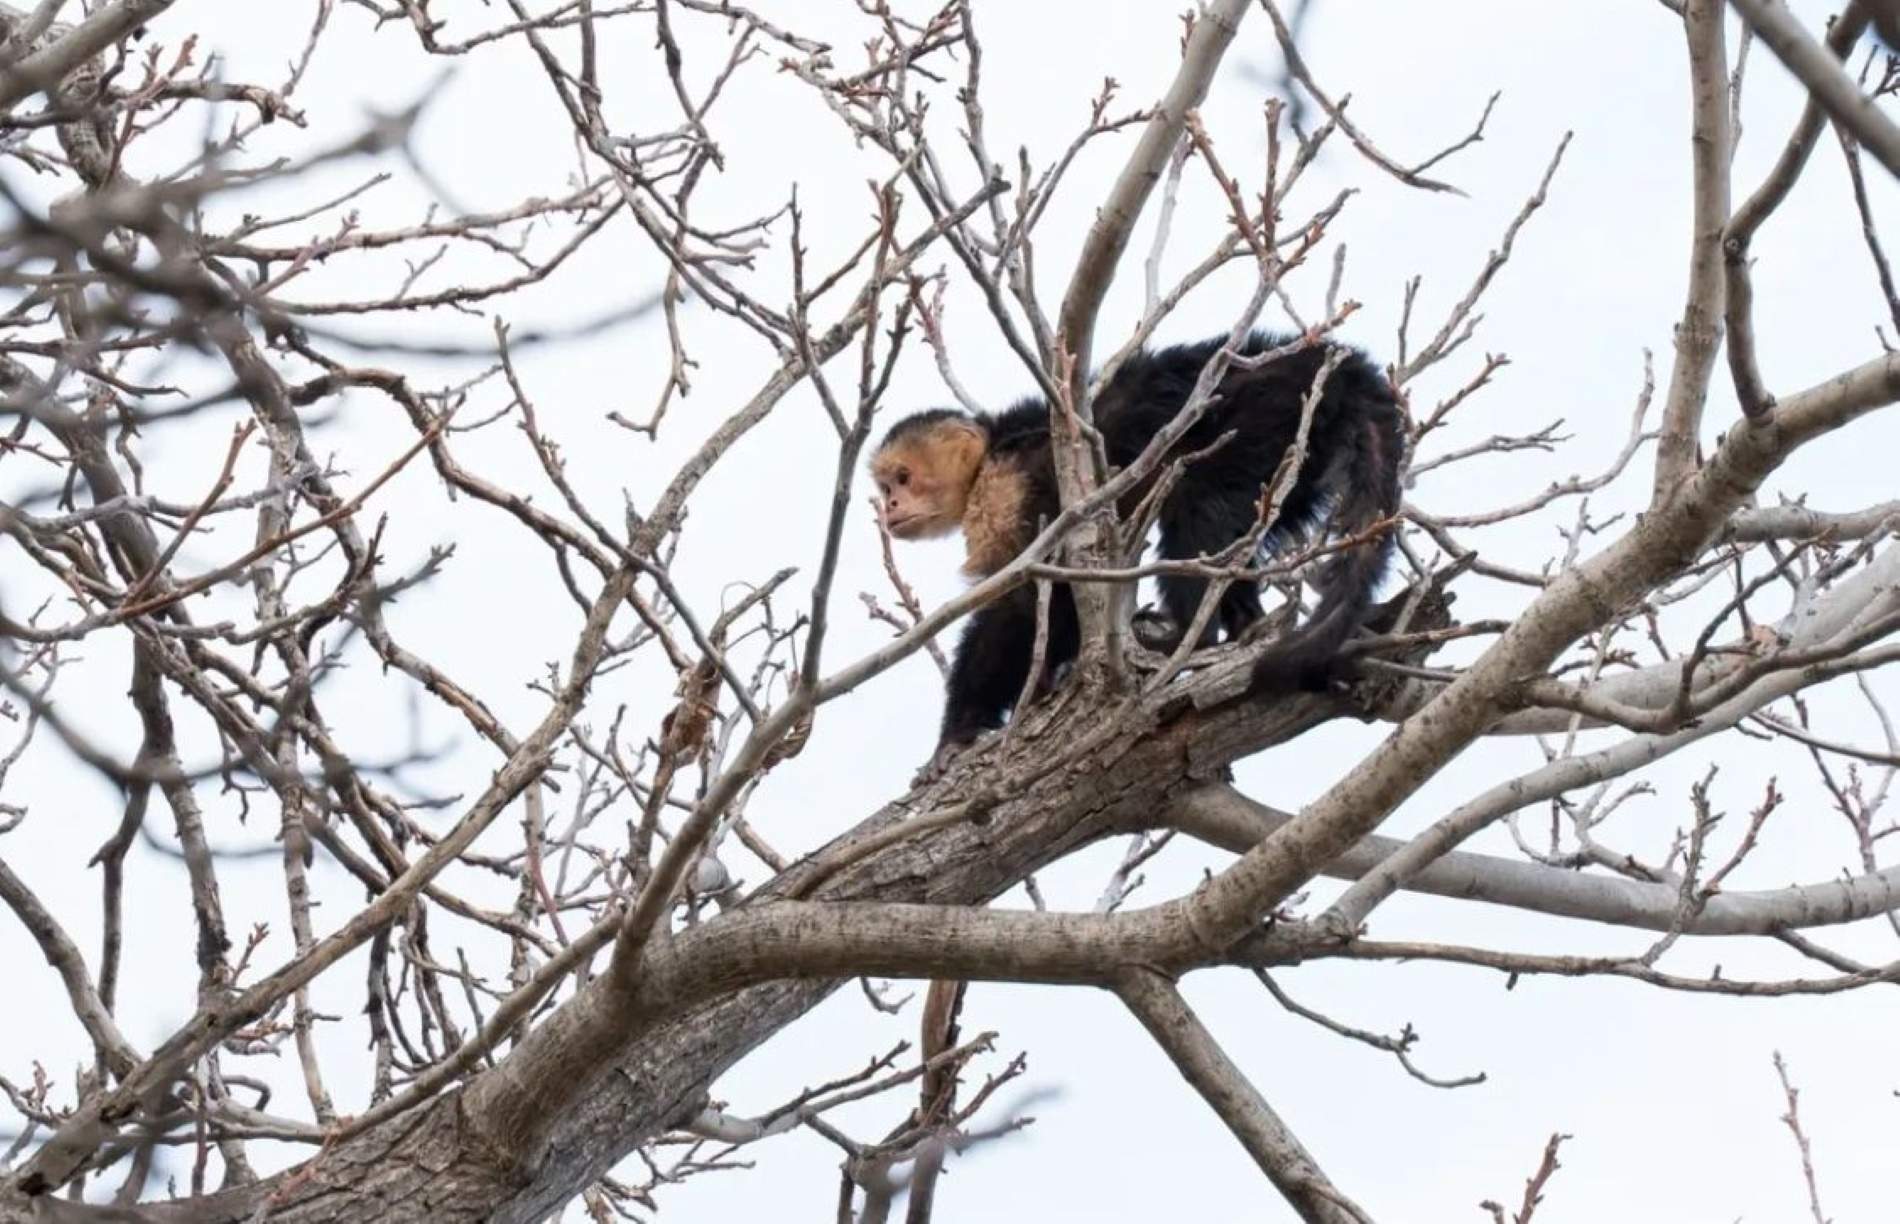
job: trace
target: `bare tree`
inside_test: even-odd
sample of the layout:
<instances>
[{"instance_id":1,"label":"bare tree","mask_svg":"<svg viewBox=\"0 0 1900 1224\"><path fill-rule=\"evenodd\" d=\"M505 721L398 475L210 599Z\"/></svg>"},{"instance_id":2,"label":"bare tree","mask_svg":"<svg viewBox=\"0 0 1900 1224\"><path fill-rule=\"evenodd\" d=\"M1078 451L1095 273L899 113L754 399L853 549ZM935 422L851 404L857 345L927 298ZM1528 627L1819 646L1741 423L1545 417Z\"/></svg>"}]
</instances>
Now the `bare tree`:
<instances>
[{"instance_id":1,"label":"bare tree","mask_svg":"<svg viewBox=\"0 0 1900 1224\"><path fill-rule=\"evenodd\" d=\"M1415 1035L1367 1033L1295 1000L1279 971L1304 961L1435 961L1737 996L1850 992L1900 975L1826 946L1816 930L1900 913L1900 869L1881 860L1900 745L1872 672L1897 657L1900 502L1820 510L1772 482L1800 448L1900 399L1900 357L1889 346L1809 387L1779 385L1758 356L1750 248L1835 124L1872 266L1900 334L1900 310L1858 151L1892 171L1894 60L1843 70L1877 6L1853 0L1817 43L1774 4L1734 5L1814 93L1761 184L1731 183L1745 56L1718 0L1665 0L1656 25L1684 41L1692 122L1688 282L1667 370L1589 428L1624 439L1609 465L1503 507L1435 478L1464 503L1407 502L1398 589L1349 651L1357 679L1333 692L1269 699L1241 694L1256 643L1155 655L1127 634L1148 523L1115 512L1137 481L1191 479L1192 458L1170 451L1238 351L1217 354L1176 424L1122 471L1090 444L1092 392L1190 296L1235 283L1234 340L1272 311L1295 321L1290 347L1328 345L1354 312L1335 226L1351 195L1317 186L1316 161L1438 194L1493 110L1427 154L1394 154L1302 56L1273 0L1210 0L1186 20L1170 85L1128 106L1109 82L1057 156L1038 164L984 108L982 27L968 0L906 14L879 0L844 7L849 40L719 0L521 0L444 18L428 0L315 0L278 80L229 79L211 5L49 1L0 9L6 304L0 318L0 714L0 897L61 980L92 1060L64 1082L10 1042L0 1080L13 1109L0 1217L162 1221L541 1220L576 1202L594 1219L643 1218L665 1185L745 1164L754 1144L805 1127L840 1149L839 1220L930 1219L946 1157L1026 1124L993 1033L966 1033L960 981L1092 984L1120 1000L1303 1220L1369 1219L1190 1007L1176 981L1199 969L1256 977L1268 999L1449 1088L1413 1063ZM871 617L845 631L840 558L873 535L852 484L902 361L971 403L946 324L962 303L1056 407L1063 511L1010 566L930 609L879 544L890 590L858 592ZM770 813L802 802L770 778L887 672L988 599L1059 579L1075 586L1086 646L1064 683L929 779L803 856L779 850ZM436 119L427 97L328 137L305 78L345 21L477 75L489 54L524 55L570 136L566 190L465 204L432 174L417 132ZM1775 780L1740 801L1715 770L1687 791L1670 845L1650 857L1604 832L1660 762L1714 736L1800 753L1858 846L1845 875L1752 892L1727 886L1788 802ZM1408 409L1411 480L1557 447L1558 426L1449 443L1505 358L1468 362L1485 293L1559 180L1565 135L1460 299L1428 322L1409 281L1387 377ZM874 169L852 206L813 216L795 188L740 205L721 191L735 95L766 76L820 107ZM794 556L723 553L686 528L736 454L790 411L827 439L820 532ZM832 1052L823 1082L758 1113L715 1100L718 1077L855 977L873 1008L897 1008L870 977L930 980L915 1049ZM191 1013L142 1049L156 1014L124 994L128 862L148 842L177 856L196 933ZM1641 954L1590 957L1368 936L1371 915L1401 889L1654 934ZM467 615L545 669L524 696L446 664L401 601L443 581L460 548L504 550ZM1385 738L1292 814L1240 793L1227 767L1330 722L1386 722ZM640 405L584 415L536 392L545 355L654 318L666 344L627 362ZM1454 762L1509 736L1539 738L1545 762L1465 797L1408 839L1380 836L1381 822ZM1242 126L1198 111L1237 37L1263 58L1278 44L1303 123L1277 98ZM1130 843L1093 910L1045 907L1035 872L1115 836ZM1199 625L1229 581L1277 583L1296 616L1302 569L1342 541L1260 560L1252 548L1187 564L1211 581ZM1740 978L1677 967L1688 943L1775 940L1813 964L1807 976ZM1130 909L1140 870L1182 834L1233 855L1195 888ZM1095 223L1059 287L1037 255L1051 199L1092 189ZM422 486L441 502L443 542L402 565L379 497ZM14 848L53 820L99 890L84 900L35 885L53 867ZM72 760L119 796L114 828L75 774L63 816L7 773ZM1223 203L1225 226L1170 259L1177 195L1204 187ZM1482 533L1507 522L1556 530L1562 550L1540 567L1500 558ZM1148 216L1139 317L1111 327L1102 306ZM569 462L604 419L630 455L611 489ZM711 361L757 371L741 403L684 406ZM549 286L586 264L634 268L593 303ZM1514 1215L1527 1222L1559 1169L1553 1135ZM410 742L360 733L368 702L412 718ZM837 1120L844 1107L896 1094L880 1137ZM343 1024L369 1055L339 1066L318 1037ZM1810 716L1817 691L1863 695L1858 715ZM1788 1114L1817 1218L1816 1175L1784 1072ZM1521 857L1458 849L1502 822ZM531 587L553 611L529 630L506 607ZM267 1064L283 1055L303 1099L274 1102ZM428 203L409 214L374 203L392 177ZM1640 515L1593 516L1590 499L1634 490ZM81 911L102 915L96 951L71 935ZM326 1013L319 991L347 991L361 1016ZM126 692L129 741L98 707ZM1320 876L1350 883L1320 906L1306 892ZM987 904L1027 884L1033 909ZM1500 615L1456 620L1454 596Z\"/></svg>"}]
</instances>

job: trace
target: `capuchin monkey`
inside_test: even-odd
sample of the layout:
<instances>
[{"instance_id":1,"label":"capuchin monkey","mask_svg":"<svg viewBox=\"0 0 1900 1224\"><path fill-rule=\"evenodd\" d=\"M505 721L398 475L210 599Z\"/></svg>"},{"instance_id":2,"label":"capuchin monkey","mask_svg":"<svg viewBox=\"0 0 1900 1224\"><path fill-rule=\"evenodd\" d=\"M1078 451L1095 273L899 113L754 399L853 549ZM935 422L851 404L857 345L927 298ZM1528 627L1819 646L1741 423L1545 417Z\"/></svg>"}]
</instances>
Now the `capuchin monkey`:
<instances>
[{"instance_id":1,"label":"capuchin monkey","mask_svg":"<svg viewBox=\"0 0 1900 1224\"><path fill-rule=\"evenodd\" d=\"M1032 396L993 416L940 408L911 415L892 426L870 460L885 525L900 540L925 539L961 530L966 541L965 575L981 579L1007 566L1060 511L1051 446L1049 404ZM1267 362L1257 369L1228 368L1213 402L1173 448L1176 456L1215 447L1187 465L1159 508L1160 557L1186 560L1216 554L1255 527L1263 493L1297 434L1305 400L1327 354L1316 344ZM1399 509L1402 424L1392 390L1370 360L1354 349L1332 370L1313 414L1305 459L1262 547L1265 553L1324 532L1358 536ZM1038 618L1035 584L1024 584L972 614L951 666L936 764L1002 720L1028 679ZM1391 531L1342 549L1322 564L1314 583L1321 597L1311 617L1259 659L1250 691L1320 690L1331 680L1339 649L1362 621L1392 549ZM1127 467L1185 404L1204 366L1226 340L1221 338L1134 355L1097 394L1094 417L1112 466ZM1074 659L1079 645L1076 607L1065 583L1051 588L1045 660L1050 671ZM1231 641L1264 614L1256 584L1234 581L1221 596L1215 620ZM1202 598L1207 579L1169 573L1159 578L1162 605L1180 633L1186 631ZM1287 338L1256 332L1240 348L1245 356L1283 346ZM1122 502L1127 514L1152 484L1152 476Z\"/></svg>"}]
</instances>

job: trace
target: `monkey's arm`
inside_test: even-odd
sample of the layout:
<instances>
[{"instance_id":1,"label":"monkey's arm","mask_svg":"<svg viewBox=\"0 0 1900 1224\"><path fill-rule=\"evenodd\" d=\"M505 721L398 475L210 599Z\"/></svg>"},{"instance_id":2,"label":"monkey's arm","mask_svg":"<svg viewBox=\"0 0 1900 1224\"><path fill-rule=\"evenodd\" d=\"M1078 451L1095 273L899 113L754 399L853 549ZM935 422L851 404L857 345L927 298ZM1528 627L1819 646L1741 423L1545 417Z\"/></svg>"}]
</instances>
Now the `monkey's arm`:
<instances>
[{"instance_id":1,"label":"monkey's arm","mask_svg":"<svg viewBox=\"0 0 1900 1224\"><path fill-rule=\"evenodd\" d=\"M920 783L936 776L961 749L982 734L1003 724L1005 712L1021 697L1032 660L1037 623L1037 599L1033 588L1024 586L973 614L963 633L950 672L941 734L937 750L916 777ZM1047 640L1044 653L1045 676L1075 657L1078 641L1078 629L1072 597L1065 585L1055 584L1049 603Z\"/></svg>"},{"instance_id":2,"label":"monkey's arm","mask_svg":"<svg viewBox=\"0 0 1900 1224\"><path fill-rule=\"evenodd\" d=\"M958 748L1003 723L1005 713L1021 694L1033 654L1036 608L1033 588L1023 586L972 614L962 634L948 679L939 750Z\"/></svg>"}]
</instances>

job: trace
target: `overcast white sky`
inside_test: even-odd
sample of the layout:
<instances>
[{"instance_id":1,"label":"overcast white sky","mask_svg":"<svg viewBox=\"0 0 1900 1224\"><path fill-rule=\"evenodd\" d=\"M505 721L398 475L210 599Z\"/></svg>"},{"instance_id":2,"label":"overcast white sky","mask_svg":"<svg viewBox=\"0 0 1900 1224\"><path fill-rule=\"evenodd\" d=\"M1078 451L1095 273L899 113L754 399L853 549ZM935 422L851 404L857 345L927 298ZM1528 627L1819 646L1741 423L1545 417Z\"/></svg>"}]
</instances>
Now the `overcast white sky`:
<instances>
[{"instance_id":1,"label":"overcast white sky","mask_svg":"<svg viewBox=\"0 0 1900 1224\"><path fill-rule=\"evenodd\" d=\"M1441 1076L1486 1072L1485 1084L1444 1093L1410 1080L1388 1059L1285 1014L1244 973L1199 974L1186 994L1340 1186L1382 1221L1480 1220L1479 1199L1514 1201L1552 1130L1574 1134L1538 1221L1775 1221L1808 1217L1770 1052L1782 1051L1799 1083L1825 1207L1841 1223L1893 1219L1891 1174L1900 1137L1900 1017L1891 989L1820 999L1740 1000L1674 996L1625 982L1526 980L1438 967L1318 965L1280 975L1295 998L1363 1028L1420 1028L1419 1063ZM1687 263L1688 155L1685 57L1677 20L1654 0L1337 1L1319 4L1305 36L1309 65L1388 151L1412 161L1465 133L1493 90L1504 91L1482 142L1438 168L1468 195L1424 195L1392 184L1338 143L1311 173L1288 217L1302 217L1345 185L1360 189L1330 232L1348 247L1345 291L1365 305L1345 334L1388 360L1406 279L1424 277L1417 313L1428 332L1463 292L1568 129L1576 134L1549 198L1486 301L1479 340L1412 388L1415 403L1435 403L1495 351L1513 360L1441 447L1563 420L1574 440L1556 455L1493 459L1411 493L1430 510L1485 510L1600 465L1620 447L1649 348L1665 381ZM964 1031L998 1029L1003 1054L1027 1049L1035 1126L950 1168L937 1216L945 1220L1294 1219L1243 1153L1113 998L1090 990L973 986ZM520 728L542 708L526 685L566 651L576 618L543 551L497 515L446 498L420 465L381 493L391 573L451 539L459 550L441 580L394 609L394 628ZM667 365L657 318L522 356L521 371L580 488L611 516L624 486L642 508L696 441L755 389L775 363L759 341L692 310L686 339L701 368L656 446L603 422L608 410L646 417ZM991 149L1047 162L1071 139L1104 75L1119 80L1123 106L1147 105L1175 70L1179 4L978 2ZM1882 310L1832 139L1756 245L1757 318L1770 386L1792 391L1874 355ZM886 172L794 78L756 65L736 78L714 126L728 166L702 193L709 220L745 219L798 189L816 265L856 245L869 215L865 178ZM714 607L724 584L815 561L834 459L814 396L801 389L715 472L698 498L675 571L689 594ZM750 817L783 851L813 849L900 792L934 740L940 690L920 655L825 713L804 756L773 772ZM458 62L426 112L417 150L459 207L560 193L576 165L563 116L524 47L502 43ZM1733 885L1758 888L1830 877L1850 863L1851 840L1800 756L1729 737L1670 762L1609 830L1619 846L1658 859L1687 815L1686 784L1719 761L1718 806L1745 812L1773 774L1792 798ZM97 946L97 885L84 864L119 816L114 794L44 743L15 772L5 797L33 810L0 847L91 953ZM300 96L316 134L267 129L251 147L258 159L354 131L366 109L408 105L438 77L408 32L343 8ZM125 1029L148 1049L189 1013L194 982L183 871L141 848L130 878ZM848 989L739 1066L715 1090L738 1112L757 1112L912 1035L913 1016L879 1017ZM662 1197L665 1219L829 1219L837 1182L835 1149L802 1132L749 1150L756 1170L702 1177ZM1404 896L1377 912L1376 935L1577 953L1641 950L1649 936ZM18 1079L35 1056L62 1080L86 1049L57 982L18 927L3 922L0 949L14 995L0 1071ZM238 80L277 80L313 5L183 2L155 30L162 40L195 30ZM517 326L579 320L657 289L656 263L629 224L608 245L507 307ZM1770 486L1839 509L1892 496L1900 429L1891 414L1812 447ZM1279 68L1269 26L1252 14L1202 112L1231 169L1259 165L1264 81ZM1323 791L1383 730L1342 723L1240 766L1243 790L1288 809ZM603 51L609 120L630 134L675 122L644 21L609 24ZM1125 138L1085 153L1042 228L1037 253L1045 302L1054 302L1091 214L1129 146ZM411 712L374 667L336 677L326 697L346 744L371 759L407 742ZM359 956L322 981L325 1057L340 1108L360 1109L367 1089ZM1777 62L1757 50L1749 66L1736 196L1753 188L1790 128L1800 100ZM979 398L999 404L1026 389L1025 376L966 291L953 296L948 328L960 376ZM1470 752L1395 814L1385 832L1415 831L1476 790L1538 761L1536 744L1509 742ZM148 440L147 474L166 495L193 501L221 459L230 413ZM118 647L93 646L65 710L128 755L137 743ZM364 477L409 440L384 402L349 399L314 437ZM834 662L883 640L855 593L884 590L868 517L855 517L840 578ZM272 860L224 869L232 931L270 921L265 965L287 955L281 886ZM454 749L415 784L470 793L493 763L450 719L423 709L424 739ZM1168 323L1163 339L1194 339L1228 327L1248 288L1243 271L1212 282ZM672 693L650 661L598 686L590 717L603 726L620 703L651 725ZM465 462L549 497L512 430L458 441ZM1201 257L1222 224L1212 192L1190 182L1175 223L1172 268ZM1043 877L1051 905L1087 908L1121 849L1107 845ZM1704 944L1676 952L1681 971L1801 972L1777 950ZM1533 567L1556 549L1569 510L1483 539L1503 559ZM778 14L852 49L864 37L852 4L804 0ZM1179 844L1148 869L1147 900L1180 892L1221 856ZM201 796L220 846L266 845L276 816L239 827L236 802L206 784ZM949 400L921 346L899 371L890 403L918 407ZM927 602L956 591L957 544L906 554ZM425 195L395 164L396 179L363 201L366 216L412 219ZM1141 298L1134 261L1104 310L1102 344L1132 324ZM1829 942L1881 962L1895 958L1893 931L1868 923ZM249 540L235 522L183 551L187 568L207 566ZM318 864L332 925L361 900L339 869ZM387 287L402 274L357 266L331 274L336 293ZM1869 163L1877 210L1900 244L1900 193ZM1510 615L1522 596L1474 588L1460 615ZM866 1136L887 1127L903 1104L889 1100L849 1116ZM1323 262L1291 288L1312 316L1325 290ZM1593 505L1628 509L1648 486L1646 469ZM770 301L790 291L782 264L765 262L753 282ZM201 718L180 716L197 761L213 751ZM1719 372L1709 436L1736 414ZM503 10L444 5L473 31ZM275 1109L303 1102L287 1058ZM341 187L373 168L357 162L324 180ZM1853 704L1842 697L1815 709L1862 721ZM1495 828L1476 847L1510 853L1509 835ZM25 582L17 556L0 563L0 583ZM19 478L0 465L0 497L20 494ZM503 403L492 387L470 408L485 416ZM438 948L467 934L441 923ZM1814 23L1827 5L1795 4Z\"/></svg>"}]
</instances>

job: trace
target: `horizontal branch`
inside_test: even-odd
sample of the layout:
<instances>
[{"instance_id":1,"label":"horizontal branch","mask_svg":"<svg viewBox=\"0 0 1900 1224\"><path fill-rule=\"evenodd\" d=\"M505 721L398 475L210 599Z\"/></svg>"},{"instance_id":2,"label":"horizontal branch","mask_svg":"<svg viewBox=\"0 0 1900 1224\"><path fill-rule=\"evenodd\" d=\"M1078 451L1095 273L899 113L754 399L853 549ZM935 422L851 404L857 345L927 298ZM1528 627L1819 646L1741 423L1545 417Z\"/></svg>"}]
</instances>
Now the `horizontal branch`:
<instances>
[{"instance_id":1,"label":"horizontal branch","mask_svg":"<svg viewBox=\"0 0 1900 1224\"><path fill-rule=\"evenodd\" d=\"M1772 935L1792 930L1843 924L1900 910L1900 867L1850 878L1770 890L1717 892L1694 914L1683 916L1677 886L1599 874L1588 874L1487 854L1453 850L1434 859L1401 885L1408 892L1507 906L1526 911L1654 931L1680 930L1683 934L1701 936ZM1224 785L1213 785L1185 795L1165 816L1168 826L1234 853L1246 851L1291 820L1293 815L1262 805ZM1359 880L1404 849L1406 841L1374 834L1364 838L1320 873L1334 879Z\"/></svg>"},{"instance_id":2,"label":"horizontal branch","mask_svg":"<svg viewBox=\"0 0 1900 1224\"><path fill-rule=\"evenodd\" d=\"M1797 540L1820 539L1839 541L1860 539L1900 525L1900 501L1887 501L1856 511L1830 513L1796 505L1751 508L1740 511L1731 520L1723 535L1725 542L1756 543L1774 540Z\"/></svg>"},{"instance_id":3,"label":"horizontal branch","mask_svg":"<svg viewBox=\"0 0 1900 1224\"><path fill-rule=\"evenodd\" d=\"M1414 962L1437 961L1492 969L1512 976L1623 977L1673 991L1741 997L1770 997L1837 994L1875 984L1900 980L1900 964L1845 972L1829 978L1733 979L1714 973L1703 978L1657 970L1638 957L1561 956L1416 942L1356 940L1346 945L1340 954L1354 959Z\"/></svg>"}]
</instances>

